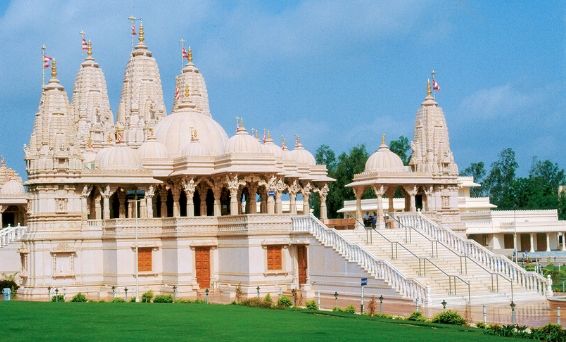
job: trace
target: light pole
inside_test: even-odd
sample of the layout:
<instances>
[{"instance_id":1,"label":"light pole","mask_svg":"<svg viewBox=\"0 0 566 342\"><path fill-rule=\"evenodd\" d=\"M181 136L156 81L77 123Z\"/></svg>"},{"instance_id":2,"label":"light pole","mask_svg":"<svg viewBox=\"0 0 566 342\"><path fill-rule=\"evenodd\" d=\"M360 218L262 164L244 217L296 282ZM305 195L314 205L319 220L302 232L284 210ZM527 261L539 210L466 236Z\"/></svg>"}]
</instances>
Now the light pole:
<instances>
[{"instance_id":1,"label":"light pole","mask_svg":"<svg viewBox=\"0 0 566 342\"><path fill-rule=\"evenodd\" d=\"M138 218L139 214L138 207L138 203L143 199L138 199L138 192L137 188L134 192L134 198L133 202L135 206L134 208L135 226L134 224L135 234L135 270L136 290L135 288L136 302L140 301L139 300L139 256L138 233L138 227L139 223Z\"/></svg>"},{"instance_id":2,"label":"light pole","mask_svg":"<svg viewBox=\"0 0 566 342\"><path fill-rule=\"evenodd\" d=\"M514 251L515 263L519 262L518 261L518 253L517 249L518 245L517 240L517 235L516 216L516 206L514 206L514 211L513 209L514 217Z\"/></svg>"}]
</instances>

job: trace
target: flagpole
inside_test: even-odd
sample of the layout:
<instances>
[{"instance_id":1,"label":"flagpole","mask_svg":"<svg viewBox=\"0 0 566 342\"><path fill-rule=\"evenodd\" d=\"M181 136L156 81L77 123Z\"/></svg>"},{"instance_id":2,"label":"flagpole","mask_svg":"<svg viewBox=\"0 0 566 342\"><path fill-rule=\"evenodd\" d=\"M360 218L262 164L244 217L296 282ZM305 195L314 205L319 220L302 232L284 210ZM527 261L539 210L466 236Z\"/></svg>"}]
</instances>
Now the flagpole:
<instances>
[{"instance_id":1,"label":"flagpole","mask_svg":"<svg viewBox=\"0 0 566 342\"><path fill-rule=\"evenodd\" d=\"M185 40L182 38L180 39L181 51L182 51L181 58L181 69L183 68L184 60L184 44Z\"/></svg>"},{"instance_id":2,"label":"flagpole","mask_svg":"<svg viewBox=\"0 0 566 342\"><path fill-rule=\"evenodd\" d=\"M42 60L41 64L42 70L42 91L45 85L45 54L46 46L44 43L41 48L42 52Z\"/></svg>"},{"instance_id":3,"label":"flagpole","mask_svg":"<svg viewBox=\"0 0 566 342\"><path fill-rule=\"evenodd\" d=\"M85 33L82 29L80 32L82 40L81 38L81 52L82 54L86 52L85 51L83 47L83 43L85 40Z\"/></svg>"},{"instance_id":4,"label":"flagpole","mask_svg":"<svg viewBox=\"0 0 566 342\"><path fill-rule=\"evenodd\" d=\"M133 16L131 16L127 18L129 19L131 23L131 27L133 27L135 24L136 20L140 19ZM131 48L133 51L134 47L134 34L132 34L136 31L131 31L130 36L131 34Z\"/></svg>"},{"instance_id":5,"label":"flagpole","mask_svg":"<svg viewBox=\"0 0 566 342\"><path fill-rule=\"evenodd\" d=\"M434 89L435 87L435 77L436 73L434 69L432 69L431 75L432 83L433 87L432 92L433 95L432 95L435 99L436 96L435 95L434 96L435 92L438 92Z\"/></svg>"}]
</instances>

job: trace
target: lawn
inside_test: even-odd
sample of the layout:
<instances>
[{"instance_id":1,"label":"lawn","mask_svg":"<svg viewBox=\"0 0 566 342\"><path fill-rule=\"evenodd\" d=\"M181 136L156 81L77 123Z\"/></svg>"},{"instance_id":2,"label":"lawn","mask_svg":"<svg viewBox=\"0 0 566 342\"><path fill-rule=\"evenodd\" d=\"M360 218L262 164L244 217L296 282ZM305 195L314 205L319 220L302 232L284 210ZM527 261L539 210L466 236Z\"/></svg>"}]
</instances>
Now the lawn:
<instances>
[{"instance_id":1,"label":"lawn","mask_svg":"<svg viewBox=\"0 0 566 342\"><path fill-rule=\"evenodd\" d=\"M343 316L287 310L273 310L230 305L183 304L99 303L50 303L16 302L0 302L0 341L21 341L52 340L63 341L74 340L102 341L117 340L123 341L162 340L222 340L239 341L270 340L349 341L356 340L407 341L492 341L496 340L513 341L509 338L499 338L487 335L476 329L459 327L414 323L407 321L380 319L370 319L365 317Z\"/></svg>"}]
</instances>

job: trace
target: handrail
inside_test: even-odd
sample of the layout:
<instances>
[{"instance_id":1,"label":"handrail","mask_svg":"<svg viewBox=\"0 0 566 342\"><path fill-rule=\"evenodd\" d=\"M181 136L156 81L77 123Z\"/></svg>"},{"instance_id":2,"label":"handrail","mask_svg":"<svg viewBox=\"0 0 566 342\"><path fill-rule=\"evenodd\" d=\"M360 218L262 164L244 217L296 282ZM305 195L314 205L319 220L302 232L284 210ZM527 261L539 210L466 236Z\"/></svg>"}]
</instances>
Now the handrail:
<instances>
[{"instance_id":1,"label":"handrail","mask_svg":"<svg viewBox=\"0 0 566 342\"><path fill-rule=\"evenodd\" d=\"M515 282L526 289L535 291L542 295L550 295L547 289L547 280L537 273L526 271L505 257L497 255L487 249L474 241L462 238L449 229L437 224L421 213L400 214L397 214L399 221L403 220L408 225L414 225L414 228L418 228L430 236L442 242L454 250L466 256L470 259L482 264L489 270L496 272L500 275L504 275L510 279L511 283Z\"/></svg>"},{"instance_id":2,"label":"handrail","mask_svg":"<svg viewBox=\"0 0 566 342\"><path fill-rule=\"evenodd\" d=\"M20 226L19 224L16 226L9 226L2 229L0 229L0 247L4 247L11 243L12 242L16 241L22 238L25 233L27 226Z\"/></svg>"},{"instance_id":3,"label":"handrail","mask_svg":"<svg viewBox=\"0 0 566 342\"><path fill-rule=\"evenodd\" d=\"M457 291L456 290L457 286L456 283L456 279L457 279L464 283L468 288L468 302L470 305L471 295L471 291L470 282L463 279L460 276L456 275L452 275L447 273L443 270L437 265L429 259L425 258L425 262L423 266L423 275L427 274L426 273L426 261L427 261L437 269L439 270L448 277L449 283L449 295L457 295ZM452 292L452 285L454 285L454 292ZM451 282L451 276L453 280L455 281Z\"/></svg>"},{"instance_id":4,"label":"handrail","mask_svg":"<svg viewBox=\"0 0 566 342\"><path fill-rule=\"evenodd\" d=\"M364 270L378 278L382 279L403 296L416 300L430 301L430 290L415 279L409 279L389 262L385 260L378 259L357 244L353 244L349 242L335 230L328 228L312 214L308 216L292 216L292 223L293 231L311 233L323 246L332 246L338 253L342 255L349 261L358 263Z\"/></svg>"}]
</instances>

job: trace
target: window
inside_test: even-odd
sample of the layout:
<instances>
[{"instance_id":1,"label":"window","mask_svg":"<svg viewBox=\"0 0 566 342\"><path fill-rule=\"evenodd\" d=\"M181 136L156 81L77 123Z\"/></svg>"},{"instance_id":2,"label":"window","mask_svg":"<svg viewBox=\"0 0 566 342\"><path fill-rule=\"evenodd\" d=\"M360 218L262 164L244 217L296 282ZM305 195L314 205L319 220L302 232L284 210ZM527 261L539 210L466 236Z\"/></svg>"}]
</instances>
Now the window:
<instances>
[{"instance_id":1,"label":"window","mask_svg":"<svg viewBox=\"0 0 566 342\"><path fill-rule=\"evenodd\" d=\"M138 272L151 272L152 270L152 249L154 248L149 247L150 248L146 247L142 248L138 248Z\"/></svg>"},{"instance_id":2,"label":"window","mask_svg":"<svg viewBox=\"0 0 566 342\"><path fill-rule=\"evenodd\" d=\"M270 245L272 246L267 246L267 270L282 270L282 256L281 252L282 250L282 246L278 245Z\"/></svg>"}]
</instances>

